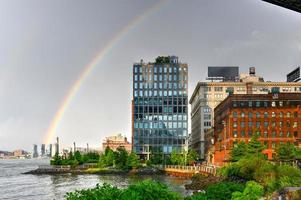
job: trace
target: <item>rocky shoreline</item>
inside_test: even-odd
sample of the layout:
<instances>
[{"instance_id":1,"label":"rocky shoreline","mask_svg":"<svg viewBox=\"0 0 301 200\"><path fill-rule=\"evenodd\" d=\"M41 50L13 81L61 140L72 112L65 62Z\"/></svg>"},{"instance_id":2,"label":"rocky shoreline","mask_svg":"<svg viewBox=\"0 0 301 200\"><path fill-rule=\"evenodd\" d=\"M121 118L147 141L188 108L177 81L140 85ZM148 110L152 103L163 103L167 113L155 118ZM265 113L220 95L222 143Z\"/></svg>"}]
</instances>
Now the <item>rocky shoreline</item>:
<instances>
[{"instance_id":1,"label":"rocky shoreline","mask_svg":"<svg viewBox=\"0 0 301 200\"><path fill-rule=\"evenodd\" d=\"M161 170L157 168L151 167L142 168L129 170L122 170L111 168L83 168L75 167L75 168L64 166L65 167L59 166L52 166L50 167L40 167L37 169L33 170L23 173L24 174L40 175L47 174L49 175L54 174L104 174L111 175L109 174L116 175L123 175L127 174L142 175L155 175L166 174Z\"/></svg>"}]
</instances>

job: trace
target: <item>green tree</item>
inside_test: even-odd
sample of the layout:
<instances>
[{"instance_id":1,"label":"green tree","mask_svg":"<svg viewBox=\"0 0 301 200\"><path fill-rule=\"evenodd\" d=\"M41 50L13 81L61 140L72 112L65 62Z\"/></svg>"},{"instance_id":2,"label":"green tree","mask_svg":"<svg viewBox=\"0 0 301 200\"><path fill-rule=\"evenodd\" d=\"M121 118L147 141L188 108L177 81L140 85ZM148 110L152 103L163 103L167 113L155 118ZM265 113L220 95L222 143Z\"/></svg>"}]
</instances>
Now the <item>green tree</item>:
<instances>
[{"instance_id":1,"label":"green tree","mask_svg":"<svg viewBox=\"0 0 301 200\"><path fill-rule=\"evenodd\" d=\"M230 200L258 200L262 198L264 193L264 187L254 181L249 181L248 183L247 181L246 187L243 192L237 191L233 193L232 194L232 199Z\"/></svg>"},{"instance_id":2,"label":"green tree","mask_svg":"<svg viewBox=\"0 0 301 200\"><path fill-rule=\"evenodd\" d=\"M239 142L232 150L230 154L230 159L235 162L239 160L247 155L247 149L248 147L246 143L244 142Z\"/></svg>"},{"instance_id":3,"label":"green tree","mask_svg":"<svg viewBox=\"0 0 301 200\"><path fill-rule=\"evenodd\" d=\"M172 150L171 157L171 163L175 165L181 164L181 154L179 154L176 150Z\"/></svg>"},{"instance_id":4,"label":"green tree","mask_svg":"<svg viewBox=\"0 0 301 200\"><path fill-rule=\"evenodd\" d=\"M61 165L62 163L62 158L58 155L60 154L56 153L53 158L50 162L51 165Z\"/></svg>"},{"instance_id":5,"label":"green tree","mask_svg":"<svg viewBox=\"0 0 301 200\"><path fill-rule=\"evenodd\" d=\"M137 155L133 152L131 152L127 159L127 164L126 164L130 169L134 168L138 168L140 164L140 162Z\"/></svg>"},{"instance_id":6,"label":"green tree","mask_svg":"<svg viewBox=\"0 0 301 200\"><path fill-rule=\"evenodd\" d=\"M82 156L80 152L78 151L77 150L74 154L75 161L76 159L79 164L83 164Z\"/></svg>"},{"instance_id":7,"label":"green tree","mask_svg":"<svg viewBox=\"0 0 301 200\"><path fill-rule=\"evenodd\" d=\"M258 141L258 136L255 134L254 134L251 139L247 145L247 150L248 156L263 156L262 152L264 148L264 146L260 143L262 142Z\"/></svg>"},{"instance_id":8,"label":"green tree","mask_svg":"<svg viewBox=\"0 0 301 200\"><path fill-rule=\"evenodd\" d=\"M163 154L162 152L156 153L151 152L150 156L150 160L151 164L157 165L158 164L162 164L163 162Z\"/></svg>"},{"instance_id":9,"label":"green tree","mask_svg":"<svg viewBox=\"0 0 301 200\"><path fill-rule=\"evenodd\" d=\"M194 149L190 149L188 152L187 157L187 162L188 164L192 164L198 159L198 155L196 151Z\"/></svg>"},{"instance_id":10,"label":"green tree","mask_svg":"<svg viewBox=\"0 0 301 200\"><path fill-rule=\"evenodd\" d=\"M74 156L72 151L70 151L68 157L69 160L74 160Z\"/></svg>"},{"instance_id":11,"label":"green tree","mask_svg":"<svg viewBox=\"0 0 301 200\"><path fill-rule=\"evenodd\" d=\"M127 167L126 163L127 163L128 156L128 152L126 151L124 147L118 147L114 153L114 159L115 163L114 163L116 168L121 169L126 169Z\"/></svg>"},{"instance_id":12,"label":"green tree","mask_svg":"<svg viewBox=\"0 0 301 200\"><path fill-rule=\"evenodd\" d=\"M294 145L293 145L289 143L284 143L286 144L282 144L277 148L276 149L276 159L279 161L286 161L293 160L295 157L295 149Z\"/></svg>"}]
</instances>

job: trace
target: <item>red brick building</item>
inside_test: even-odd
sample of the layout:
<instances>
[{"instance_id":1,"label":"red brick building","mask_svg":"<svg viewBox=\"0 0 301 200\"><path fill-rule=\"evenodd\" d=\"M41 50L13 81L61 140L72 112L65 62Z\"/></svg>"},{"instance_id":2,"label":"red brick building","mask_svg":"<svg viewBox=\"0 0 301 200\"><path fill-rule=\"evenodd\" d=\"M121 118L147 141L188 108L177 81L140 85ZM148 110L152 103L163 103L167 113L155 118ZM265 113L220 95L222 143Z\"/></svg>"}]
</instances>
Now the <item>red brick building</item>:
<instances>
[{"instance_id":1,"label":"red brick building","mask_svg":"<svg viewBox=\"0 0 301 200\"><path fill-rule=\"evenodd\" d=\"M214 141L215 139L214 149L213 164L221 165L229 160L229 154L234 145L240 141L245 141L247 144L253 134L257 134L259 139L266 148L263 152L270 159L272 159L274 155L274 150L280 143L291 143L301 147L301 93L272 93L268 94L240 94L230 95L214 109Z\"/></svg>"}]
</instances>

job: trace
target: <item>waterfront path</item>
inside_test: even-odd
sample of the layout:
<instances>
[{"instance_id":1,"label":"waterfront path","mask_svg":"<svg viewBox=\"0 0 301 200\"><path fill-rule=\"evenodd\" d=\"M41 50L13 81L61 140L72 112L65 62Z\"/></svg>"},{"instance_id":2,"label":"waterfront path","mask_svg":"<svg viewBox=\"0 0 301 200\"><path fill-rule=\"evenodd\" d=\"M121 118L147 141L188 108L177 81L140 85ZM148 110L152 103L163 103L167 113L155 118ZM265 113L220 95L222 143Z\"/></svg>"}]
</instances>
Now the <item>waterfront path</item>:
<instances>
[{"instance_id":1,"label":"waterfront path","mask_svg":"<svg viewBox=\"0 0 301 200\"><path fill-rule=\"evenodd\" d=\"M194 166L190 166L172 165L159 165L161 166L157 166L166 173L172 175L177 176L181 176L190 177L194 175L195 174L212 175L216 175L217 171L217 167L213 165L208 165Z\"/></svg>"}]
</instances>

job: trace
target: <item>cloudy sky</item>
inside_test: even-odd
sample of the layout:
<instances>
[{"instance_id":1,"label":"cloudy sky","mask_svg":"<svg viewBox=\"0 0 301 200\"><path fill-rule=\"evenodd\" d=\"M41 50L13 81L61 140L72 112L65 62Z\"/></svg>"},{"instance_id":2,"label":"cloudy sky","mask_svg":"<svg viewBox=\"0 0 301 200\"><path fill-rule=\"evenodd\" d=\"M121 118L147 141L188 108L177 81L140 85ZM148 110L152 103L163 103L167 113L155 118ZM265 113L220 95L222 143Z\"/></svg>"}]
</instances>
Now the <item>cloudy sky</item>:
<instances>
[{"instance_id":1,"label":"cloudy sky","mask_svg":"<svg viewBox=\"0 0 301 200\"><path fill-rule=\"evenodd\" d=\"M87 77L70 103L58 125L56 133L66 147L76 141L78 146L82 146L88 142L90 146L99 147L103 138L114 133L120 132L130 137L131 127L131 102L132 64L142 58L146 61L153 61L157 55L178 55L181 61L189 64L189 97L197 82L205 79L208 65L239 65L241 71L247 71L248 67L255 66L258 74L271 81L285 81L286 73L301 64L301 14L257 0L172 0L161 2L157 0L91 0L87 1L81 0L29 0L25 1L9 0L0 0L0 150L13 150L19 148L31 150L34 143L41 144L52 121L63 100L86 65L113 41L115 41L113 48L109 49ZM120 37L115 42L116 36Z\"/></svg>"}]
</instances>

